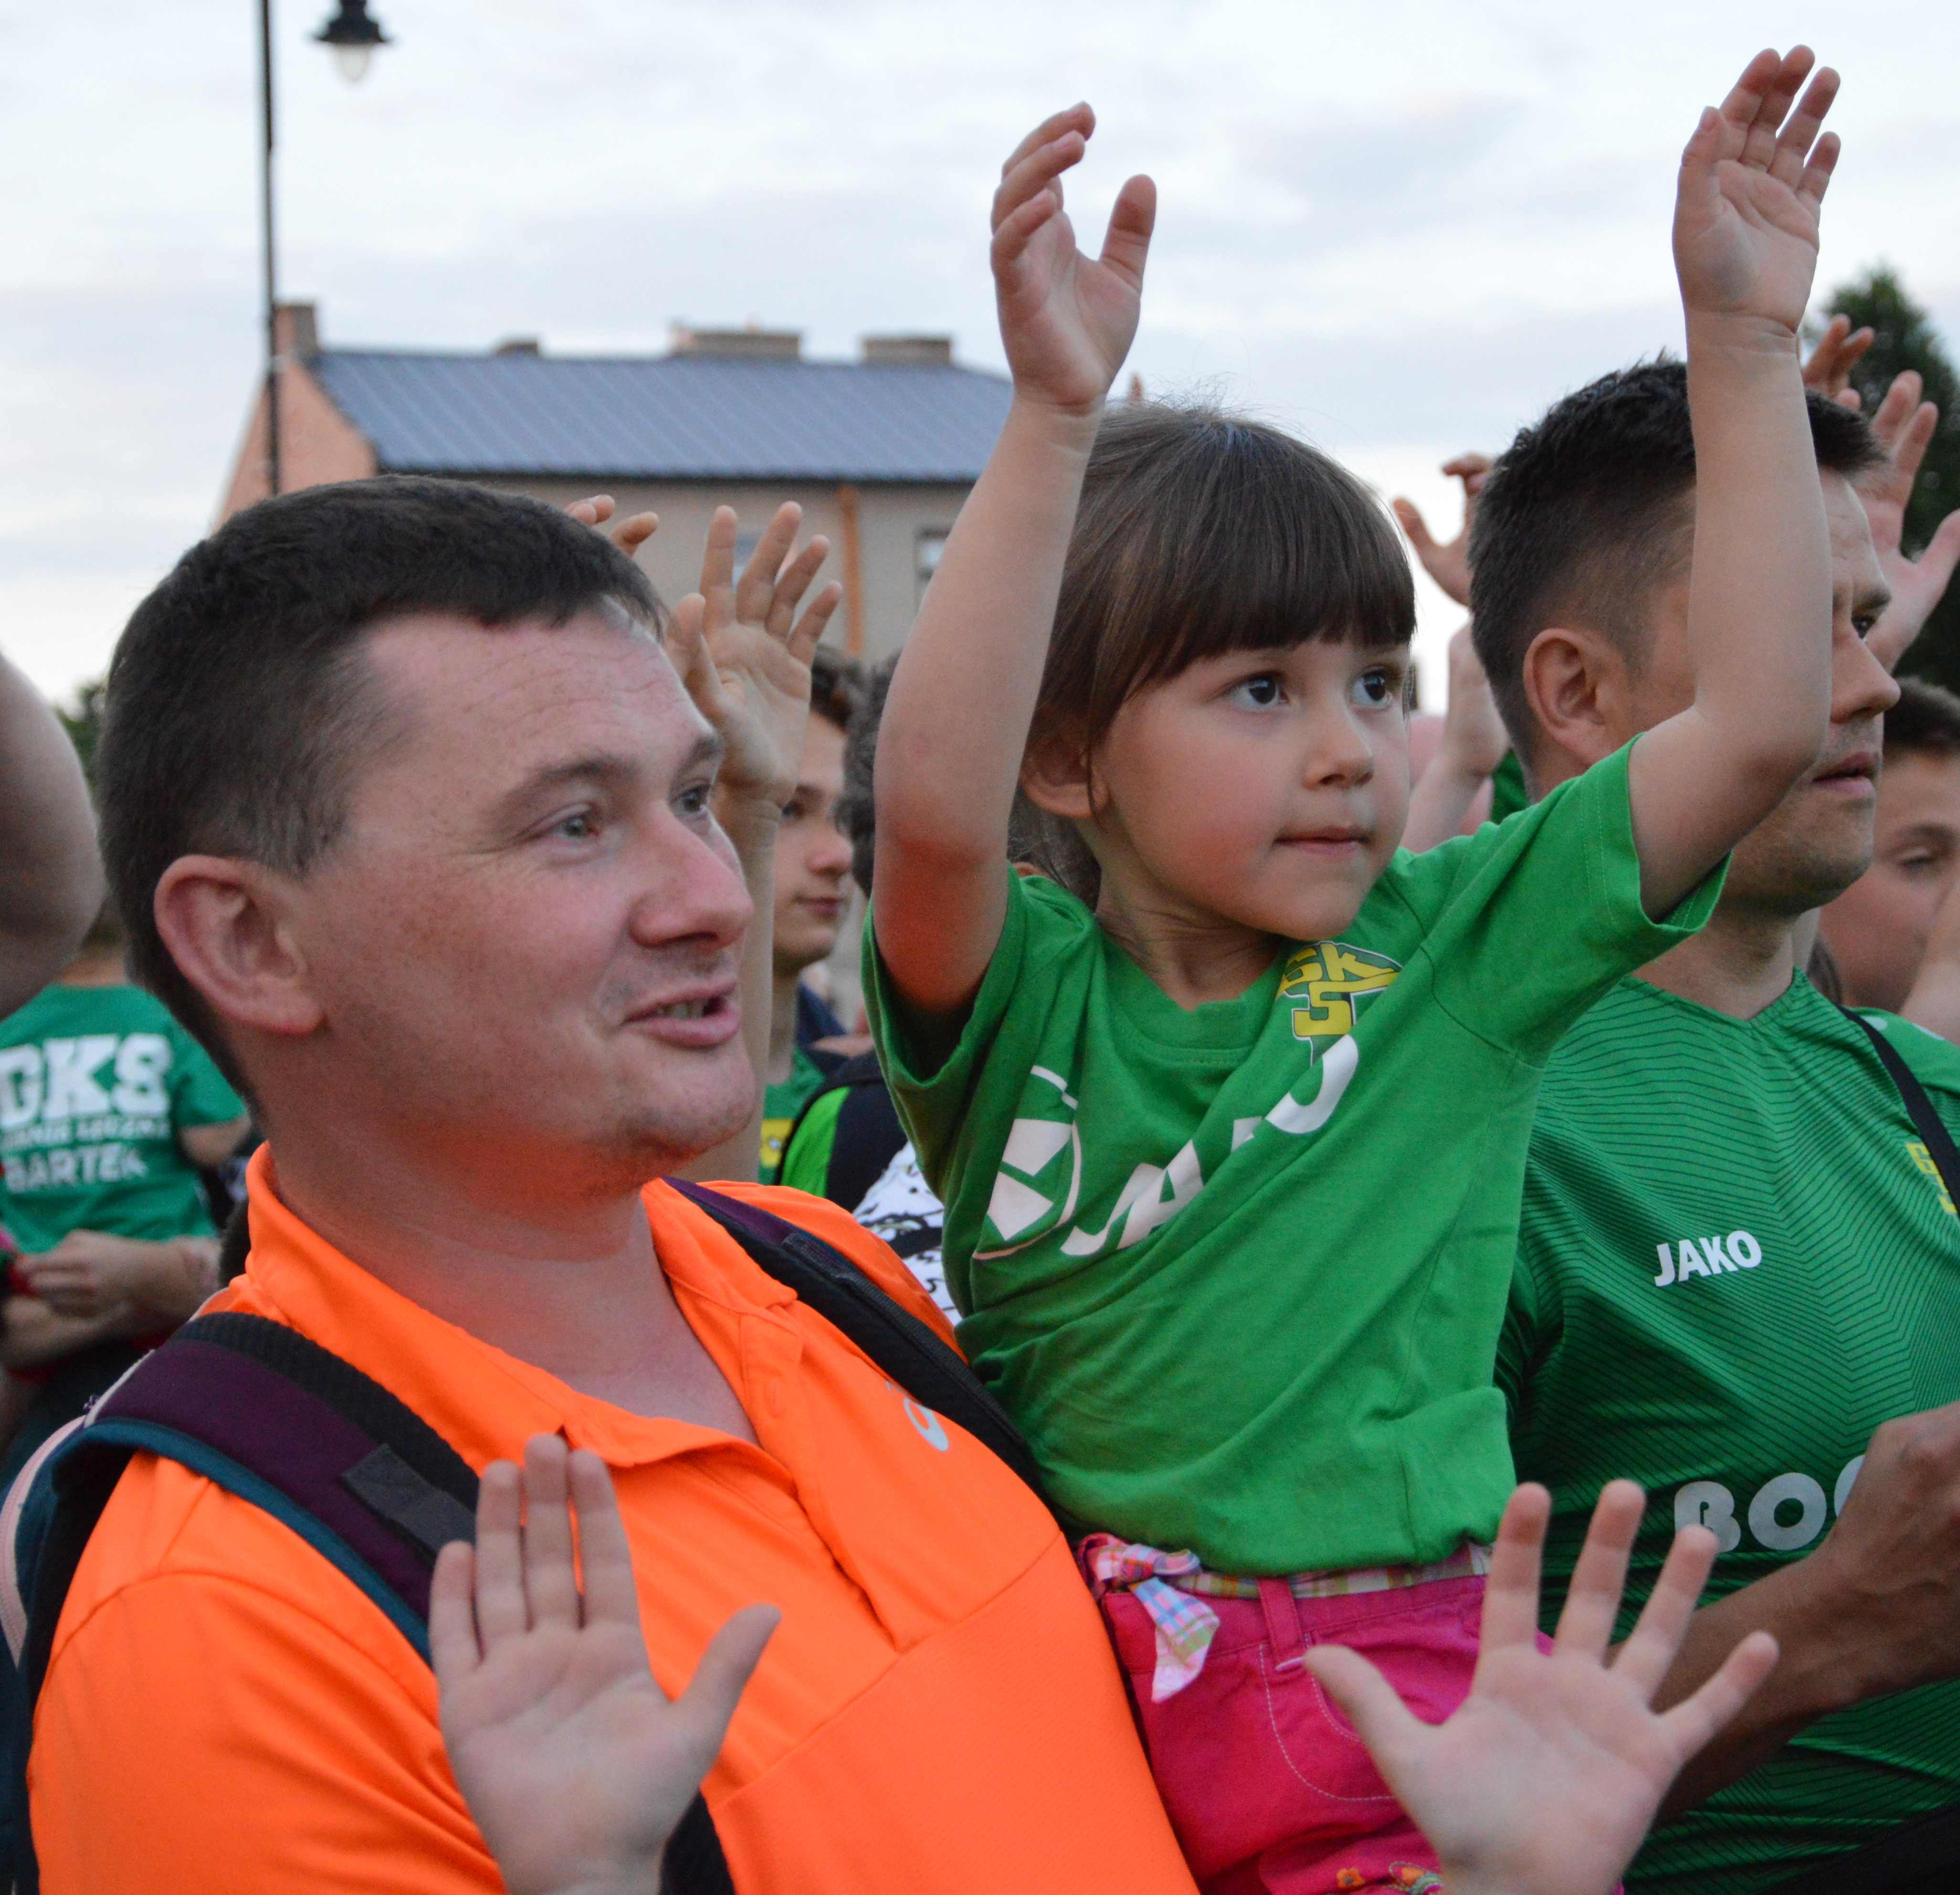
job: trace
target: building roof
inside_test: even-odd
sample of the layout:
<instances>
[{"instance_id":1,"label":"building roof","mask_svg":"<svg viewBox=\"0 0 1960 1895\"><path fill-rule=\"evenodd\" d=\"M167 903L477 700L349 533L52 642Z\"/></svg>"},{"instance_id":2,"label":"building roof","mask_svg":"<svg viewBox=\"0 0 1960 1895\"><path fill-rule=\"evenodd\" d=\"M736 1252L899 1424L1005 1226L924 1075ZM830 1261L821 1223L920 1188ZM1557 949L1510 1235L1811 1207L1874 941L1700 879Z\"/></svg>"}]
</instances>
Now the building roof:
<instances>
[{"instance_id":1,"label":"building roof","mask_svg":"<svg viewBox=\"0 0 1960 1895\"><path fill-rule=\"evenodd\" d=\"M469 354L328 348L307 357L307 367L339 410L374 445L378 470L453 475L556 476L649 479L788 479L969 483L978 477L1007 412L1011 386L1004 377L955 365L740 359L689 354L626 358L558 358L522 352Z\"/></svg>"}]
</instances>

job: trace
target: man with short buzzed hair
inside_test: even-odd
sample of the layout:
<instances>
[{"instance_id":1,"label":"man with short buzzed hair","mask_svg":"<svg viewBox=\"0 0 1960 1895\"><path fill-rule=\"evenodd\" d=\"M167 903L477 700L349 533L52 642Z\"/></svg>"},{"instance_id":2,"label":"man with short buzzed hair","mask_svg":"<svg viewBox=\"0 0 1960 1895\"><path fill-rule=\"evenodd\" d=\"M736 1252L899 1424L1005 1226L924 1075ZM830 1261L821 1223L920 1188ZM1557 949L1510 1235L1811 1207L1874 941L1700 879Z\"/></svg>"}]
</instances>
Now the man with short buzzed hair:
<instances>
[{"instance_id":1,"label":"man with short buzzed hair","mask_svg":"<svg viewBox=\"0 0 1960 1895\"><path fill-rule=\"evenodd\" d=\"M1608 1477L1631 1475L1650 1492L1631 1591L1643 1591L1678 1522L1713 1527L1724 1551L1663 1699L1688 1689L1743 1629L1766 1626L1782 1645L1780 1665L1741 1719L1689 1772L1628 1877L1628 1889L1735 1895L1767 1889L1960 1798L1960 1228L1938 1170L1865 1027L1816 993L1800 971L1809 914L1857 879L1869 859L1883 715L1898 690L1869 641L1901 650L1939 590L1887 539L1882 566L1860 491L1898 477L1863 418L1813 393L1809 411L1834 560L1831 727L1818 762L1733 855L1717 915L1700 936L1620 984L1567 1035L1546 1066L1527 1171L1517 1263L1498 1362L1519 1476L1552 1489L1551 1595L1569 1581L1587 1511ZM1544 795L1691 701L1685 609L1696 449L1683 368L1661 361L1605 377L1558 403L1500 460L1482 493L1471 549L1475 639L1534 793ZM1952 1127L1960 1129L1960 1052L1900 1020L1874 1018ZM1894 589L1917 617L1887 616Z\"/></svg>"}]
</instances>

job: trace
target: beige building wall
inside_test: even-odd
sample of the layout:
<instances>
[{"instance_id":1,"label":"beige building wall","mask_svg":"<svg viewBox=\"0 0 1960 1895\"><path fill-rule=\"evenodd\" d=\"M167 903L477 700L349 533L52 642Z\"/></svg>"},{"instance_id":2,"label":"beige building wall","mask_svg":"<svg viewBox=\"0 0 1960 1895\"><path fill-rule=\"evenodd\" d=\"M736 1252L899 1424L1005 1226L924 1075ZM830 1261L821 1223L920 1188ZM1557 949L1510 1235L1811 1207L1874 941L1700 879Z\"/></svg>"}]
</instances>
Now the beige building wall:
<instances>
[{"instance_id":1,"label":"beige building wall","mask_svg":"<svg viewBox=\"0 0 1960 1895\"><path fill-rule=\"evenodd\" d=\"M736 509L740 542L752 542L781 503L794 501L803 509L803 537L819 533L830 540L832 551L820 578L843 582L846 594L829 635L829 642L873 661L897 649L912 629L922 585L921 561L949 529L968 489L965 485L874 484L845 489L829 483L729 482L726 483L616 483L605 484L622 514L651 510L661 518L660 530L639 555L663 600L670 604L696 588L710 519L720 505ZM590 482L490 476L482 483L502 491L525 493L562 506L601 489ZM850 572L848 514L856 515L856 586ZM860 605L860 622L851 623L854 588Z\"/></svg>"}]
</instances>

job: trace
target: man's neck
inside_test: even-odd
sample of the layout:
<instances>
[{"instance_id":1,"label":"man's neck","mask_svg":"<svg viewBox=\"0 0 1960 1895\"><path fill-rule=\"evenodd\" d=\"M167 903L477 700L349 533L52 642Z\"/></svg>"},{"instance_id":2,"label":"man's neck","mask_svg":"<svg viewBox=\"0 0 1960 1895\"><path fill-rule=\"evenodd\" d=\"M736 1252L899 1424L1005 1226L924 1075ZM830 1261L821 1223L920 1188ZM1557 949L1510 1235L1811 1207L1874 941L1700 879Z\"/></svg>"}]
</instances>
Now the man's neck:
<instances>
[{"instance_id":1,"label":"man's neck","mask_svg":"<svg viewBox=\"0 0 1960 1895\"><path fill-rule=\"evenodd\" d=\"M739 1403L680 1313L662 1269L638 1189L540 1202L514 1199L509 1181L529 1167L508 1163L466 1173L371 1141L357 1145L335 1135L282 1135L275 1115L269 1135L275 1183L282 1202L322 1240L413 1303L481 1340L555 1376L575 1390L644 1416L673 1417L754 1438Z\"/></svg>"},{"instance_id":2,"label":"man's neck","mask_svg":"<svg viewBox=\"0 0 1960 1895\"><path fill-rule=\"evenodd\" d=\"M1797 964L1796 939L1801 918L1745 907L1724 900L1704 929L1682 945L1637 971L1637 977L1682 998L1739 1020L1751 1020L1787 992Z\"/></svg>"},{"instance_id":3,"label":"man's neck","mask_svg":"<svg viewBox=\"0 0 1960 1895\"><path fill-rule=\"evenodd\" d=\"M71 987L94 988L126 984L127 976L122 951L117 949L103 953L78 956L58 976L58 984Z\"/></svg>"},{"instance_id":4,"label":"man's neck","mask_svg":"<svg viewBox=\"0 0 1960 1895\"><path fill-rule=\"evenodd\" d=\"M793 1069L797 1038L797 997L802 970L797 969L786 974L779 970L775 975L772 990L770 1046L766 1081L772 1085L788 1080Z\"/></svg>"}]
</instances>

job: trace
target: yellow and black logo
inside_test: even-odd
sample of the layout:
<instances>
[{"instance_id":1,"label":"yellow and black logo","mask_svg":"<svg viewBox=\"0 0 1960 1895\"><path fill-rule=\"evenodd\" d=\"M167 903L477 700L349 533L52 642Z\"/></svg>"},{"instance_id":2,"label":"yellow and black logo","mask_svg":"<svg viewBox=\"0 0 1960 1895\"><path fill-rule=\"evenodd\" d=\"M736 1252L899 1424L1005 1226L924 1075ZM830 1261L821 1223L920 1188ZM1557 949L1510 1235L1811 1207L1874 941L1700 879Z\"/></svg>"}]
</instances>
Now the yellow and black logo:
<instances>
[{"instance_id":1,"label":"yellow and black logo","mask_svg":"<svg viewBox=\"0 0 1960 1895\"><path fill-rule=\"evenodd\" d=\"M1297 1040L1316 1043L1338 1040L1351 1032L1359 1014L1373 996L1392 984L1401 970L1400 964L1389 957L1338 942L1324 941L1304 948L1287 963L1278 995L1281 1005L1291 1004L1291 1029Z\"/></svg>"},{"instance_id":2,"label":"yellow and black logo","mask_svg":"<svg viewBox=\"0 0 1960 1895\"><path fill-rule=\"evenodd\" d=\"M1908 1140L1906 1147L1916 1167L1931 1180L1938 1193L1945 1210L1950 1214L1960 1215L1940 1174L1938 1165L1925 1145L1917 1140Z\"/></svg>"}]
</instances>

